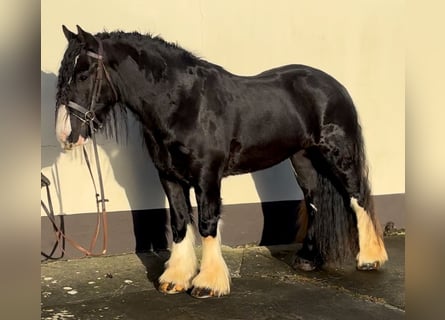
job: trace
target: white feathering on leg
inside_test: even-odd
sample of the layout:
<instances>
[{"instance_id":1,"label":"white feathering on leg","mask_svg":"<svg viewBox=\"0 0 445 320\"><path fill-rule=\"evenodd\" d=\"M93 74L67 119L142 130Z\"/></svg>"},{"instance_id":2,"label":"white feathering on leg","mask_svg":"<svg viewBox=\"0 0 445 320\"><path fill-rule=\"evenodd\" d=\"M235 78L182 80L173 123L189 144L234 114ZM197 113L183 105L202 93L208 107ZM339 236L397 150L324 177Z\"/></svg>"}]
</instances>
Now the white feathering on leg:
<instances>
[{"instance_id":1,"label":"white feathering on leg","mask_svg":"<svg viewBox=\"0 0 445 320\"><path fill-rule=\"evenodd\" d=\"M230 294L230 274L221 252L221 237L220 235L221 219L218 223L217 235L215 238L210 236L202 239L202 260L199 274L192 281L193 286L199 288L207 288L212 290L214 295L219 296Z\"/></svg>"},{"instance_id":2,"label":"white feathering on leg","mask_svg":"<svg viewBox=\"0 0 445 320\"><path fill-rule=\"evenodd\" d=\"M382 240L380 236L376 234L376 231L372 221L369 216L367 212L359 205L357 199L351 197L351 207L356 214L357 218L357 223L359 238L359 252L356 258L358 266L370 263L378 262L382 266L388 259L387 253Z\"/></svg>"},{"instance_id":3,"label":"white feathering on leg","mask_svg":"<svg viewBox=\"0 0 445 320\"><path fill-rule=\"evenodd\" d=\"M171 254L169 259L166 263L166 269L159 279L159 283L173 283L179 288L186 290L190 288L192 278L196 275L198 264L194 248L195 240L194 228L192 224L188 225L185 237L181 242L172 244Z\"/></svg>"}]
</instances>

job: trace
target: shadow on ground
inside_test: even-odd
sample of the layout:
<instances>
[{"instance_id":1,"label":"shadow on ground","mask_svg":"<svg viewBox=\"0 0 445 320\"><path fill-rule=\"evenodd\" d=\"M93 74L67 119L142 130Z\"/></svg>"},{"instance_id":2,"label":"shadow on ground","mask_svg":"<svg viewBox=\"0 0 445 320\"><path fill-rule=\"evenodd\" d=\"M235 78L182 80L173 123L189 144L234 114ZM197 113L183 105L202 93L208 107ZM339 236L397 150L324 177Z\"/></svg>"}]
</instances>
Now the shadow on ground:
<instances>
[{"instance_id":1,"label":"shadow on ground","mask_svg":"<svg viewBox=\"0 0 445 320\"><path fill-rule=\"evenodd\" d=\"M192 298L189 294L163 295L155 289L156 280L162 272L164 263L168 257L168 252L132 254L89 258L41 263L42 319L209 319L305 319L400 319L405 318L404 260L405 236L394 236L385 238L390 260L379 272L356 272L353 265L340 269L326 269L310 273L296 271L290 267L288 263L297 248L296 245L261 247L256 246L235 248L223 246L223 253L232 277L231 294L225 297L201 300ZM199 246L196 255L201 256Z\"/></svg>"}]
</instances>

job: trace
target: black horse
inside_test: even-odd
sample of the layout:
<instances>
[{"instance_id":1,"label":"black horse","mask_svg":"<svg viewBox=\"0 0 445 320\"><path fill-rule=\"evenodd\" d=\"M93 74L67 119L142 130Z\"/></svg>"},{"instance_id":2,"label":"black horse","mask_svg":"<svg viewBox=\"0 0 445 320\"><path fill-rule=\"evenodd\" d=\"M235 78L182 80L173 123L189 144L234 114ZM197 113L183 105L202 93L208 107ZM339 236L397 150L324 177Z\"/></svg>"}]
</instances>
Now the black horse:
<instances>
[{"instance_id":1,"label":"black horse","mask_svg":"<svg viewBox=\"0 0 445 320\"><path fill-rule=\"evenodd\" d=\"M56 135L66 150L85 143L91 135L90 120L97 128L101 122L109 125L104 128L115 127L119 110L125 116L126 109L132 112L141 123L147 149L159 173L160 180L169 201L173 239L171 255L159 280L159 291L166 293L177 293L193 288L191 294L196 297L222 296L230 292L230 275L221 253L218 226L221 210L220 188L222 177L265 169L290 157L298 182L304 193L304 209L302 213L308 223L302 249L297 254L295 266L305 270L311 270L328 262L344 262L347 257L355 256L359 270L371 270L379 268L387 259L379 224L374 211L368 179L362 134L355 107L346 89L332 77L322 71L303 65L282 66L251 77L236 76L158 37L136 33L106 32L93 35L78 28L77 35L63 26L63 31L69 43L59 71L56 111ZM198 229L202 238L203 254L199 268L194 249L194 231L189 193L190 188L194 188L198 206Z\"/></svg>"}]
</instances>

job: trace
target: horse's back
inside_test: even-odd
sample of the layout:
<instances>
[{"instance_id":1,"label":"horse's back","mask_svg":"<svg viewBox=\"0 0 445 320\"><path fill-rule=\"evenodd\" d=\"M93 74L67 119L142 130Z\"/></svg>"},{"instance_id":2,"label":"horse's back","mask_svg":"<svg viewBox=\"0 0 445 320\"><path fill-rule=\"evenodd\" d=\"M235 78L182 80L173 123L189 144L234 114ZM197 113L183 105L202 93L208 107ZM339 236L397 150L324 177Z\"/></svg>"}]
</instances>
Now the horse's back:
<instances>
[{"instance_id":1,"label":"horse's back","mask_svg":"<svg viewBox=\"0 0 445 320\"><path fill-rule=\"evenodd\" d=\"M231 116L230 122L236 123L231 136L231 153L230 171L237 172L245 172L265 168L275 164L289 157L300 150L317 144L320 140L324 127L333 123L340 127L354 126L357 121L354 107L351 99L345 88L335 79L323 71L303 65L287 65L265 71L253 77L243 77L237 78L236 92L243 92L233 102L229 109Z\"/></svg>"},{"instance_id":2,"label":"horse's back","mask_svg":"<svg viewBox=\"0 0 445 320\"><path fill-rule=\"evenodd\" d=\"M340 127L349 133L355 130L358 125L357 113L353 101L346 88L337 80L334 77L323 71L309 66L296 64L294 65L288 65L268 70L258 75L257 78L262 79L270 79L271 83L287 93L292 102L293 116L299 121L299 125L305 126L312 136L319 137L323 128L333 124Z\"/></svg>"}]
</instances>

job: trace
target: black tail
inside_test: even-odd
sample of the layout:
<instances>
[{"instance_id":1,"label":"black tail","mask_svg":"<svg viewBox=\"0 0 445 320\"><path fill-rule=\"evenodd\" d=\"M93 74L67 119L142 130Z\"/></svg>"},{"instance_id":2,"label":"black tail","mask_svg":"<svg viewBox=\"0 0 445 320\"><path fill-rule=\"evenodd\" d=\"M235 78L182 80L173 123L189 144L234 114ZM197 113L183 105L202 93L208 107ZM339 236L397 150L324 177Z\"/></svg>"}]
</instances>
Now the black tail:
<instances>
[{"instance_id":1,"label":"black tail","mask_svg":"<svg viewBox=\"0 0 445 320\"><path fill-rule=\"evenodd\" d=\"M357 224L357 220L353 211L348 204L348 201L335 185L329 177L319 173L317 177L317 187L313 195L316 206L315 212L312 223L312 230L315 241L315 244L323 262L338 263L342 263L356 256L359 250Z\"/></svg>"},{"instance_id":2,"label":"black tail","mask_svg":"<svg viewBox=\"0 0 445 320\"><path fill-rule=\"evenodd\" d=\"M359 203L366 211L370 217L372 221L377 234L378 235L382 236L383 232L378 218L375 212L373 198L371 194L371 188L368 173L369 173L368 168L367 162L365 156L365 146L362 133L360 124L357 119L357 130L356 137L354 143L355 150L353 154L355 155L353 159L356 173L357 171L357 178L359 182L359 190L358 199Z\"/></svg>"},{"instance_id":3,"label":"black tail","mask_svg":"<svg viewBox=\"0 0 445 320\"><path fill-rule=\"evenodd\" d=\"M379 235L381 228L375 213L368 176L368 170L365 155L363 138L360 125L355 114L356 124L355 129L346 136L330 140L338 146L339 153L317 149L311 151L311 161L317 173L317 184L313 196L317 209L312 221L313 227L312 231L315 239L315 244L324 262L342 263L346 260L356 256L359 251L357 217L351 206L351 197L354 197L369 215Z\"/></svg>"}]
</instances>

